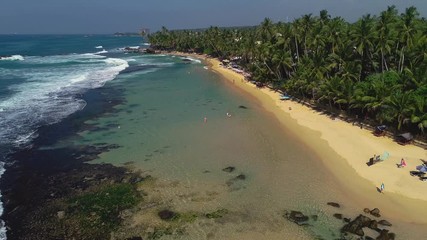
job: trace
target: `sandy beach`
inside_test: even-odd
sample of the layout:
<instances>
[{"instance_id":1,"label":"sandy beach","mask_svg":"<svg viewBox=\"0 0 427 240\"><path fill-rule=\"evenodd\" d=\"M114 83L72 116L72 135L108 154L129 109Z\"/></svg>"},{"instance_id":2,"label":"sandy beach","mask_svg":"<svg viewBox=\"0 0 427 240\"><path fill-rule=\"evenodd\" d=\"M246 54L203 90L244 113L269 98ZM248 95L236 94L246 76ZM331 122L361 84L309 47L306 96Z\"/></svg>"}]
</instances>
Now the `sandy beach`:
<instances>
[{"instance_id":1,"label":"sandy beach","mask_svg":"<svg viewBox=\"0 0 427 240\"><path fill-rule=\"evenodd\" d=\"M200 55L188 54L189 56L205 60L209 69L219 74L229 81L231 85L257 98L266 110L272 112L279 121L296 135L316 153L324 164L342 183L343 187L357 198L361 204L377 204L392 218L400 219L404 218L408 222L423 224L427 223L425 216L427 210L420 209L420 204L425 204L427 200L427 184L416 177L411 176L409 172L422 163L421 159L427 159L427 150L413 145L401 146L388 137L375 137L371 131L352 124L337 118L333 119L309 107L294 101L286 100L280 100L280 93L266 88L258 88L253 84L245 80L242 74L233 71L222 66L219 60ZM366 163L374 154L379 155L386 151L391 155L388 159L368 167ZM407 164L406 168L398 168L401 158L405 159ZM383 182L386 188L382 194L377 190ZM174 53L180 55L183 53Z\"/></svg>"}]
</instances>

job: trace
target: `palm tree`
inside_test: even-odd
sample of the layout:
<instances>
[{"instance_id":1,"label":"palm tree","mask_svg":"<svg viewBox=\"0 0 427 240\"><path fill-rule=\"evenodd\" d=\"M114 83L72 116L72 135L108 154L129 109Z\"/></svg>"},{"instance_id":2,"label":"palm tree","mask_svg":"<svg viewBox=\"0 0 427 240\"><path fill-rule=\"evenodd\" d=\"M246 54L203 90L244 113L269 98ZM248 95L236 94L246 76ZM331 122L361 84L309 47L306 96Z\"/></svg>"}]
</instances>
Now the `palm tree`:
<instances>
[{"instance_id":1,"label":"palm tree","mask_svg":"<svg viewBox=\"0 0 427 240\"><path fill-rule=\"evenodd\" d=\"M299 51L300 46L299 42L301 41L301 30L300 32L301 26L300 28L301 23L300 19L298 19L294 21L291 27L292 36L294 41L295 55L296 58L299 63L300 56Z\"/></svg>"},{"instance_id":2,"label":"palm tree","mask_svg":"<svg viewBox=\"0 0 427 240\"><path fill-rule=\"evenodd\" d=\"M351 34L352 39L353 37L354 48L358 54L360 61L361 66L359 76L360 74L360 80L364 80L369 73L368 65L370 65L370 60L372 59L371 55L373 47L373 38L374 34L373 29L373 24L374 20L369 14L362 17L356 24Z\"/></svg>"},{"instance_id":3,"label":"palm tree","mask_svg":"<svg viewBox=\"0 0 427 240\"><path fill-rule=\"evenodd\" d=\"M427 93L427 88L426 86L424 96L422 95L414 95L414 102L415 110L411 117L411 122L417 124L418 128L423 132L427 127L427 99L424 97Z\"/></svg>"},{"instance_id":4,"label":"palm tree","mask_svg":"<svg viewBox=\"0 0 427 240\"><path fill-rule=\"evenodd\" d=\"M400 130L403 124L409 121L411 117L415 110L413 105L414 97L412 91L404 92L396 91L389 98L388 97L383 107L385 111L384 112L388 115L387 119L397 119L397 130Z\"/></svg>"},{"instance_id":5,"label":"palm tree","mask_svg":"<svg viewBox=\"0 0 427 240\"><path fill-rule=\"evenodd\" d=\"M397 11L395 5L389 7L386 11L381 12L377 25L376 29L378 33L378 43L381 56L381 71L383 72L389 70L387 62L386 55L391 53L391 49L395 42L396 32L392 30L394 28L393 24L395 24L397 19Z\"/></svg>"},{"instance_id":6,"label":"palm tree","mask_svg":"<svg viewBox=\"0 0 427 240\"><path fill-rule=\"evenodd\" d=\"M206 30L204 35L206 41L212 49L214 51L211 53L221 58L222 57L222 53L218 45L220 43L219 39L220 33L221 35L219 28L217 27L211 27L207 30Z\"/></svg>"},{"instance_id":7,"label":"palm tree","mask_svg":"<svg viewBox=\"0 0 427 240\"><path fill-rule=\"evenodd\" d=\"M303 15L300 22L299 21L301 33L303 42L304 50L304 54L307 55L308 53L307 43L307 39L309 36L314 26L315 21L311 14L307 14Z\"/></svg>"},{"instance_id":8,"label":"palm tree","mask_svg":"<svg viewBox=\"0 0 427 240\"><path fill-rule=\"evenodd\" d=\"M405 13L403 13L401 17L402 19L402 23L401 23L399 35L401 36L401 41L400 56L398 65L398 69L401 73L402 72L405 64L405 49L412 46L413 41L415 33L416 33L415 22L416 18L419 14L414 6L409 8L406 8Z\"/></svg>"},{"instance_id":9,"label":"palm tree","mask_svg":"<svg viewBox=\"0 0 427 240\"><path fill-rule=\"evenodd\" d=\"M366 112L380 122L396 123L398 129L406 125L412 129L418 127L422 133L426 127L427 65L427 20L418 18L418 13L414 7L409 8L399 16L396 7L392 6L381 12L378 18L366 15L353 24L348 23L339 17L331 18L326 10L322 10L318 16L304 15L290 23L274 23L267 17L258 27L225 29L214 27L204 30L169 30L164 27L159 32L149 35L152 46L161 49L207 53L220 58L241 56L239 64L252 74L253 79L282 86L288 91L303 98L309 97L314 101L326 101L329 106L347 110L351 109L358 114Z\"/></svg>"},{"instance_id":10,"label":"palm tree","mask_svg":"<svg viewBox=\"0 0 427 240\"><path fill-rule=\"evenodd\" d=\"M325 34L331 46L331 50L333 54L340 50L340 46L342 45L342 38L345 33L345 27L344 20L340 17L336 17L330 21L329 20L325 30Z\"/></svg>"}]
</instances>

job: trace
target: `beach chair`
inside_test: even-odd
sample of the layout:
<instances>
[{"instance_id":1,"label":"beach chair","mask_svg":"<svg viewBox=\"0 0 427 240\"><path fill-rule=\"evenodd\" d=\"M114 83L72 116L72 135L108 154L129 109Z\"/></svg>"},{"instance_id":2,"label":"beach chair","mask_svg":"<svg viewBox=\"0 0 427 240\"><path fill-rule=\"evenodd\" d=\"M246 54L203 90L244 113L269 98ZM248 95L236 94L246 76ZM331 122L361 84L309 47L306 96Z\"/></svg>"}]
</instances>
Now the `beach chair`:
<instances>
[{"instance_id":1,"label":"beach chair","mask_svg":"<svg viewBox=\"0 0 427 240\"><path fill-rule=\"evenodd\" d=\"M374 135L379 137L380 136L384 136L386 133L387 126L383 125L379 125L381 126L378 126L375 128Z\"/></svg>"},{"instance_id":2,"label":"beach chair","mask_svg":"<svg viewBox=\"0 0 427 240\"><path fill-rule=\"evenodd\" d=\"M374 159L375 158L370 158L368 163L367 164L368 166L372 166L375 162L376 163Z\"/></svg>"},{"instance_id":3,"label":"beach chair","mask_svg":"<svg viewBox=\"0 0 427 240\"><path fill-rule=\"evenodd\" d=\"M410 171L410 175L413 176L423 177L426 173L425 172L417 171Z\"/></svg>"}]
</instances>

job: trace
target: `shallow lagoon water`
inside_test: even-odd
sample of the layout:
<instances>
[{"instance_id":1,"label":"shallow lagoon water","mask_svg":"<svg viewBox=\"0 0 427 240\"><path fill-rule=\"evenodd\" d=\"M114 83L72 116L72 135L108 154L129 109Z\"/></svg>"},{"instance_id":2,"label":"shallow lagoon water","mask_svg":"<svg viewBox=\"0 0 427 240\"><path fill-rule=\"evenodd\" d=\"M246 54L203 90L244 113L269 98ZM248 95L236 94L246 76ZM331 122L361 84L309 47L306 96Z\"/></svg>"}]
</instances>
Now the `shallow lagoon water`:
<instances>
[{"instance_id":1,"label":"shallow lagoon water","mask_svg":"<svg viewBox=\"0 0 427 240\"><path fill-rule=\"evenodd\" d=\"M156 179L156 186L146 198L160 202L162 207L167 207L179 212L209 213L219 209L227 209L229 213L222 218L213 220L200 218L186 225L184 235L167 235L163 239L256 239L260 238L277 239L289 238L294 239L339 238L339 228L344 224L332 216L336 212L352 218L361 213L361 208L357 206L307 145L280 124L271 113L265 111L257 100L236 89L197 62L185 63L178 57L166 56L128 56L130 68L140 70L124 72L104 87L123 89L126 102L116 108L117 112L86 122L96 127L89 131L81 132L79 138L69 140L76 144L116 144L120 147L101 154L93 163L109 163L128 166ZM318 219L309 221L312 226L304 227L298 226L283 217L284 210L298 210L309 216L316 215ZM140 216L135 216L132 224L148 226L157 221L156 216L145 216L142 212ZM339 210L325 204L330 201L340 202L342 206ZM231 165L236 170L230 173L221 170ZM238 179L238 175L244 175L244 179ZM66 141L61 144L70 144Z\"/></svg>"}]
</instances>

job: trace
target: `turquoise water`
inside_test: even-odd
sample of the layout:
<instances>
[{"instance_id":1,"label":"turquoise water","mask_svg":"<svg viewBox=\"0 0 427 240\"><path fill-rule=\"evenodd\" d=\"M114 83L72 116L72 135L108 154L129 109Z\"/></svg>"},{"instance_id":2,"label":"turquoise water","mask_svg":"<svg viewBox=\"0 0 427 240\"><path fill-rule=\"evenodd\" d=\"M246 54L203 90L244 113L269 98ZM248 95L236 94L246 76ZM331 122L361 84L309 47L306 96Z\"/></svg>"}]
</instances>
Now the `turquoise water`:
<instances>
[{"instance_id":1,"label":"turquoise water","mask_svg":"<svg viewBox=\"0 0 427 240\"><path fill-rule=\"evenodd\" d=\"M260 103L204 67L203 63L194 59L190 63L177 56L125 54L121 48L141 44L141 38L118 38L110 36L1 36L0 42L5 48L1 48L0 55L14 55L0 61L0 151L2 158L13 149L31 146L32 139L38 136L38 127L59 122L81 109L101 105L96 102L104 99L90 98L90 89L97 88L106 95L110 92L123 94L123 102L112 111L85 122L92 126L75 137L61 140L56 146L115 144L119 147L102 154L93 163L110 163L140 171L142 175L151 175L156 180L151 186L141 186L147 194L144 198L145 204L155 203L153 208L137 212L120 234L126 235L127 226L131 226L143 233L162 225L155 213L157 209L170 208L181 213L192 212L202 214L225 208L230 213L218 220L201 218L185 225L185 233L162 237L165 239L336 239L343 222L332 217L337 212L353 218L364 207L355 202L322 164L308 146L278 122L272 114L264 110ZM299 210L310 216L317 215L318 221L311 221L312 227L301 227L284 219L282 215L285 210ZM330 201L342 203L343 207L338 210L325 205ZM231 165L237 169L229 174L221 170Z\"/></svg>"},{"instance_id":2,"label":"turquoise water","mask_svg":"<svg viewBox=\"0 0 427 240\"><path fill-rule=\"evenodd\" d=\"M327 201L339 201L342 196L334 182L306 146L290 135L274 118L270 113L265 112L256 100L235 89L211 71L205 69L203 64L197 61L187 64L179 57L167 56L137 56L133 55L122 58L129 62L130 68L137 65L152 66L144 70L120 74L114 81L109 81L105 87L118 88L123 90L126 102L116 107L117 112L86 122L98 130L83 131L77 139L69 139L59 144L71 144L116 144L121 147L100 155L93 163L109 163L129 166L157 179L158 185L149 196L174 209L183 212L210 212L221 207L233 212L233 217L225 218L223 223L210 223L203 220L197 221L186 228L188 232L185 237L177 236L171 238L194 239L240 239L250 236L267 237L271 239L282 239L283 235L296 239L311 239L315 236L320 235L327 239L338 236L339 221L332 218L333 211L326 206ZM305 229L298 227L281 216L286 209L303 211L309 215L319 215L314 227ZM156 221L146 216L149 220L134 220L142 226ZM237 167L234 173L227 173L221 170L229 166ZM238 174L245 174L245 180L234 180Z\"/></svg>"}]
</instances>

